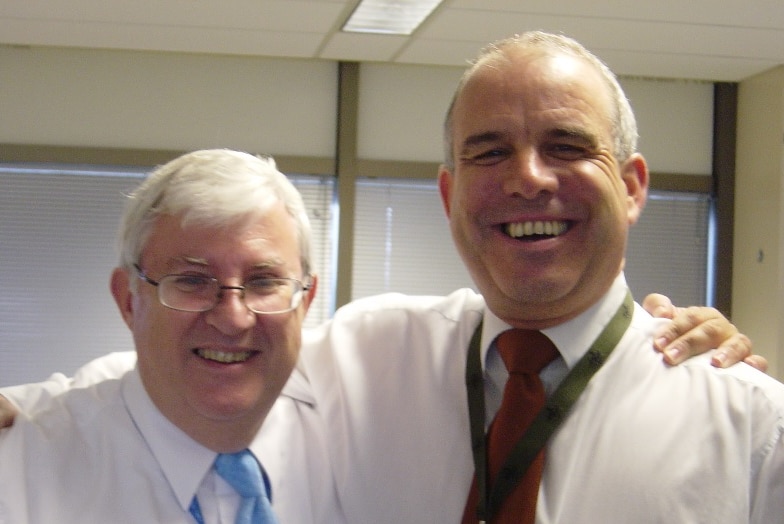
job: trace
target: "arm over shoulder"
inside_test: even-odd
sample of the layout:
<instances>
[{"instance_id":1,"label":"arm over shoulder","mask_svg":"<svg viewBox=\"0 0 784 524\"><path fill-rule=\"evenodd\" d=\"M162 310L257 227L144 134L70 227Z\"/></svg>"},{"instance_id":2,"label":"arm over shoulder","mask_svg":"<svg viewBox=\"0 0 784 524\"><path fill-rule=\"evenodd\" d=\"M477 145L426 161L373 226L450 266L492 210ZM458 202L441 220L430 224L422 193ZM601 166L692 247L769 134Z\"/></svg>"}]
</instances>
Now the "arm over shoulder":
<instances>
[{"instance_id":1,"label":"arm over shoulder","mask_svg":"<svg viewBox=\"0 0 784 524\"><path fill-rule=\"evenodd\" d=\"M134 351L109 353L88 363L78 370L73 377L67 377L61 373L56 373L43 382L0 388L0 395L8 399L15 408L28 414L32 414L46 408L53 397L72 388L85 387L103 380L119 377L136 365L136 355ZM7 410L7 406L0 404L0 421L2 421Z\"/></svg>"}]
</instances>

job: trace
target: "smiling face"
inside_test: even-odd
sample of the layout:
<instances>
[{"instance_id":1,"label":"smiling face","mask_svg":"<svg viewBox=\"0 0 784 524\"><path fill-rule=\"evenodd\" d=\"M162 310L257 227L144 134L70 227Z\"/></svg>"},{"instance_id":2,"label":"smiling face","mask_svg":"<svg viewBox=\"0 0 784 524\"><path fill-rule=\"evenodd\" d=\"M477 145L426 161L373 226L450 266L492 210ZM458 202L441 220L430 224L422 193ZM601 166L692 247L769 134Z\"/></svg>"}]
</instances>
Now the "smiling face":
<instances>
[{"instance_id":1,"label":"smiling face","mask_svg":"<svg viewBox=\"0 0 784 524\"><path fill-rule=\"evenodd\" d=\"M493 312L512 325L539 329L563 322L583 312L604 293L622 268L628 229L643 207L647 188L647 169L641 156L634 154L620 166L614 156L612 128L613 106L609 91L598 73L586 61L566 54L512 48L485 61L472 75L456 99L452 111L452 134L454 169L440 168L439 185L454 241L477 286Z\"/></svg>"},{"instance_id":2,"label":"smiling face","mask_svg":"<svg viewBox=\"0 0 784 524\"><path fill-rule=\"evenodd\" d=\"M132 332L138 355L138 369L147 392L163 414L197 441L217 451L232 451L249 443L286 382L296 362L299 351L302 321L315 292L315 282L297 309L284 314L260 315L247 310L238 290L225 290L214 309L204 312L186 312L169 309L158 302L156 286L139 281L136 294L131 292L131 280L139 277L117 268L112 277L112 291L125 320ZM193 225L183 228L178 217L163 215L157 218L141 256L140 265L147 275L155 281L168 274L188 274L215 277L222 285L239 286L253 277L289 277L303 280L298 240L293 220L279 203L266 213L219 229Z\"/></svg>"}]
</instances>

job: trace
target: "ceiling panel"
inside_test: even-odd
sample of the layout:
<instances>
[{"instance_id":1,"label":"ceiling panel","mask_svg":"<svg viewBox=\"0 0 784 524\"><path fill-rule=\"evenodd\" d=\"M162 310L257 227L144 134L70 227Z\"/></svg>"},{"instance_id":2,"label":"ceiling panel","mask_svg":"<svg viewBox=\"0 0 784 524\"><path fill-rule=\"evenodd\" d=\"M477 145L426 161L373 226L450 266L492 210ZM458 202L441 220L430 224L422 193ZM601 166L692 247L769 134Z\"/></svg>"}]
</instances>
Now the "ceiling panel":
<instances>
[{"instance_id":1,"label":"ceiling panel","mask_svg":"<svg viewBox=\"0 0 784 524\"><path fill-rule=\"evenodd\" d=\"M686 3L682 0L658 0L654 2L646 2L630 0L604 0L600 2L585 2L585 0L563 0L556 3L551 0L491 0L456 0L449 3L451 9L488 10L514 12L536 14L548 14L560 16L577 16L581 17L692 23L700 25L735 25L742 26L780 28L784 22L784 12L780 0L753 0L753 3L741 0L690 0Z\"/></svg>"},{"instance_id":2,"label":"ceiling panel","mask_svg":"<svg viewBox=\"0 0 784 524\"><path fill-rule=\"evenodd\" d=\"M659 0L655 2L612 0L591 3L580 0L526 0L448 0L410 37L346 34L338 31L357 0L104 0L4 0L0 5L0 45L63 46L116 49L154 50L456 66L464 65L485 43L529 29L543 29L572 35L609 62L620 75L736 81L784 63L784 0L689 0Z\"/></svg>"}]
</instances>

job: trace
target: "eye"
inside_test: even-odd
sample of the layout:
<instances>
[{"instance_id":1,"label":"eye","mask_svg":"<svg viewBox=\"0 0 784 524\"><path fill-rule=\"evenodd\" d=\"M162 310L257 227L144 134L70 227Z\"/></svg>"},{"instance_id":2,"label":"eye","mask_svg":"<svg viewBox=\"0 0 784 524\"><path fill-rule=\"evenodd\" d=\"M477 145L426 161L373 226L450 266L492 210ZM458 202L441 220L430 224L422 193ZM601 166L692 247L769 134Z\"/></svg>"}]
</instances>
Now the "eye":
<instances>
[{"instance_id":1,"label":"eye","mask_svg":"<svg viewBox=\"0 0 784 524\"><path fill-rule=\"evenodd\" d=\"M546 147L546 151L548 155L557 159L569 161L574 160L578 160L586 157L587 153L587 149L582 146L563 142L561 143L557 143L551 144Z\"/></svg>"},{"instance_id":2,"label":"eye","mask_svg":"<svg viewBox=\"0 0 784 524\"><path fill-rule=\"evenodd\" d=\"M493 148L491 149L484 150L474 154L468 155L465 157L465 161L471 164L484 166L497 164L508 157L509 155L508 151L502 148Z\"/></svg>"},{"instance_id":3,"label":"eye","mask_svg":"<svg viewBox=\"0 0 784 524\"><path fill-rule=\"evenodd\" d=\"M268 294L277 292L278 290L286 281L278 278L254 278L244 282L244 287L249 291L256 294Z\"/></svg>"},{"instance_id":4,"label":"eye","mask_svg":"<svg viewBox=\"0 0 784 524\"><path fill-rule=\"evenodd\" d=\"M202 293L213 288L214 286L214 279L205 276L195 275L173 275L169 277L171 284L179 291L185 293Z\"/></svg>"}]
</instances>

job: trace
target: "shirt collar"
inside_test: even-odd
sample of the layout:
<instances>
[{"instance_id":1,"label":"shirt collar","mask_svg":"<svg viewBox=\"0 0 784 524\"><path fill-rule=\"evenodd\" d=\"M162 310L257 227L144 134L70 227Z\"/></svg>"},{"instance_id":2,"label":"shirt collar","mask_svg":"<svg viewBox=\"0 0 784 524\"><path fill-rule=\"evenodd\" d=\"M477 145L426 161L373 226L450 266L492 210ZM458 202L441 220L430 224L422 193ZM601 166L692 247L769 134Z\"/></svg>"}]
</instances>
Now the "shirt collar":
<instances>
[{"instance_id":1,"label":"shirt collar","mask_svg":"<svg viewBox=\"0 0 784 524\"><path fill-rule=\"evenodd\" d=\"M570 370L587 351L611 319L625 298L627 286L624 274L620 273L615 279L607 293L588 309L576 317L562 324L542 330L554 343L567 366ZM485 365L489 349L492 343L500 333L512 327L496 316L489 308L485 308L482 332L481 346L483 367Z\"/></svg>"},{"instance_id":2,"label":"shirt collar","mask_svg":"<svg viewBox=\"0 0 784 524\"><path fill-rule=\"evenodd\" d=\"M303 366L301 363L302 359L298 359L297 365L281 391L281 395L292 399L299 402L305 403L311 406L315 405L316 401Z\"/></svg>"},{"instance_id":3,"label":"shirt collar","mask_svg":"<svg viewBox=\"0 0 784 524\"><path fill-rule=\"evenodd\" d=\"M187 511L204 477L211 468L217 453L201 445L172 423L157 409L144 388L137 369L134 369L123 378L123 396L131 417L155 458L183 510Z\"/></svg>"}]
</instances>

